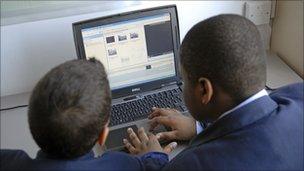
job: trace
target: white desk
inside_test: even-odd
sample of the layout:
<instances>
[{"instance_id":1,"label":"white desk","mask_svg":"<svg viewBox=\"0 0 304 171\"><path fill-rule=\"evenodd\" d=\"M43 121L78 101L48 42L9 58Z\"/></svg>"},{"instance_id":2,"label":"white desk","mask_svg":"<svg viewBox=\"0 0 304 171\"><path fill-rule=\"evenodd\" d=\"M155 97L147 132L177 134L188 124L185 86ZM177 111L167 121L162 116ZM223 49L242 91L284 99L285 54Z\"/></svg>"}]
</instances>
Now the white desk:
<instances>
[{"instance_id":1,"label":"white desk","mask_svg":"<svg viewBox=\"0 0 304 171\"><path fill-rule=\"evenodd\" d=\"M293 83L298 82L303 82L303 79L298 75L275 54L273 53L268 52L267 63L267 86L273 89Z\"/></svg>"},{"instance_id":2,"label":"white desk","mask_svg":"<svg viewBox=\"0 0 304 171\"><path fill-rule=\"evenodd\" d=\"M20 108L7 111L1 111L1 148L14 149L22 149L26 151L31 157L35 157L38 147L33 140L28 127L27 118L27 108ZM300 77L291 69L279 58L273 53L268 53L267 64L267 86L271 88L277 88L289 84L302 81L304 80ZM5 108L14 106L27 104L29 97L30 93L23 93L23 94L1 97L1 108ZM178 146L170 156L171 159L182 150L186 146Z\"/></svg>"}]
</instances>

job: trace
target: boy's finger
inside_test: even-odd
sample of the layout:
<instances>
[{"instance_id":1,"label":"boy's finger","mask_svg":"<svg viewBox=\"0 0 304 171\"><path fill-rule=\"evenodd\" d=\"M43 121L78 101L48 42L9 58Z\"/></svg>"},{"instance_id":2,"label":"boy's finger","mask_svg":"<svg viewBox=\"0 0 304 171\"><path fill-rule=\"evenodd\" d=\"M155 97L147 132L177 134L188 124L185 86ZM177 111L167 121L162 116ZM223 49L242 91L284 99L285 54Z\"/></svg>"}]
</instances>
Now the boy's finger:
<instances>
[{"instance_id":1,"label":"boy's finger","mask_svg":"<svg viewBox=\"0 0 304 171\"><path fill-rule=\"evenodd\" d=\"M153 107L152 110L151 114L148 116L148 119L152 119L154 117L159 116L159 108Z\"/></svg>"},{"instance_id":2,"label":"boy's finger","mask_svg":"<svg viewBox=\"0 0 304 171\"><path fill-rule=\"evenodd\" d=\"M175 142L171 142L171 143L167 145L164 149L164 152L168 154L172 152L174 148L175 149L177 147L177 143Z\"/></svg>"},{"instance_id":3,"label":"boy's finger","mask_svg":"<svg viewBox=\"0 0 304 171\"><path fill-rule=\"evenodd\" d=\"M153 143L159 143L159 142L156 136L152 133L148 133L149 141Z\"/></svg>"},{"instance_id":4,"label":"boy's finger","mask_svg":"<svg viewBox=\"0 0 304 171\"><path fill-rule=\"evenodd\" d=\"M131 145L132 143L135 148L136 148L140 147L141 143L135 132L134 132L132 128L128 128L127 131L128 135L129 133L129 139L130 137Z\"/></svg>"},{"instance_id":5,"label":"boy's finger","mask_svg":"<svg viewBox=\"0 0 304 171\"><path fill-rule=\"evenodd\" d=\"M159 108L154 108L156 107L152 108L152 112L153 111L148 117L150 119L151 119L158 116L167 116L169 114L167 109Z\"/></svg>"},{"instance_id":6,"label":"boy's finger","mask_svg":"<svg viewBox=\"0 0 304 171\"><path fill-rule=\"evenodd\" d=\"M126 139L123 139L123 142L125 146L131 154L137 154L137 150L133 147L131 143L128 143L130 142Z\"/></svg>"},{"instance_id":7,"label":"boy's finger","mask_svg":"<svg viewBox=\"0 0 304 171\"><path fill-rule=\"evenodd\" d=\"M157 139L160 140L173 140L177 139L176 135L177 131L175 129L174 131L162 132L161 132L157 134L156 135Z\"/></svg>"},{"instance_id":8,"label":"boy's finger","mask_svg":"<svg viewBox=\"0 0 304 171\"><path fill-rule=\"evenodd\" d=\"M159 116L157 117L153 117L155 118L151 119L149 123L150 123L150 128L148 129L153 130L158 124L170 127L172 126L171 121L169 118L170 117L164 116Z\"/></svg>"},{"instance_id":9,"label":"boy's finger","mask_svg":"<svg viewBox=\"0 0 304 171\"><path fill-rule=\"evenodd\" d=\"M148 122L150 126L149 127L149 131L152 131L160 124L158 123L154 120L153 119L149 121Z\"/></svg>"},{"instance_id":10,"label":"boy's finger","mask_svg":"<svg viewBox=\"0 0 304 171\"><path fill-rule=\"evenodd\" d=\"M144 143L149 141L149 139L143 127L142 126L139 130L138 128L138 135L140 139L141 142Z\"/></svg>"}]
</instances>

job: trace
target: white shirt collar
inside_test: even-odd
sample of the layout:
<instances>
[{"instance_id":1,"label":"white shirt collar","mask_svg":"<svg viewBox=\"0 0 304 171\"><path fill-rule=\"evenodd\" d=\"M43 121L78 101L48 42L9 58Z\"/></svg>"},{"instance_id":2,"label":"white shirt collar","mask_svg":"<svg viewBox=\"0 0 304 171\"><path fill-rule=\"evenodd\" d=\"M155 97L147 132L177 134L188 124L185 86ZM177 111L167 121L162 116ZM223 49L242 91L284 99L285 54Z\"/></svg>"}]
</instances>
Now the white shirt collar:
<instances>
[{"instance_id":1,"label":"white shirt collar","mask_svg":"<svg viewBox=\"0 0 304 171\"><path fill-rule=\"evenodd\" d=\"M254 95L244 101L235 107L230 110L227 111L221 115L220 116L217 120L218 120L223 117L242 107L259 98L263 96L268 96L268 94L266 90L264 89L260 91Z\"/></svg>"},{"instance_id":2,"label":"white shirt collar","mask_svg":"<svg viewBox=\"0 0 304 171\"><path fill-rule=\"evenodd\" d=\"M268 96L268 94L266 90L264 89L260 91L254 95L244 101L235 107L230 110L229 110L225 112L221 115L220 116L215 122L220 119L236 110L246 105L263 96ZM198 134L204 130L204 129L201 125L199 121L196 121L196 130L197 134ZM208 126L212 123L210 123L206 126Z\"/></svg>"}]
</instances>

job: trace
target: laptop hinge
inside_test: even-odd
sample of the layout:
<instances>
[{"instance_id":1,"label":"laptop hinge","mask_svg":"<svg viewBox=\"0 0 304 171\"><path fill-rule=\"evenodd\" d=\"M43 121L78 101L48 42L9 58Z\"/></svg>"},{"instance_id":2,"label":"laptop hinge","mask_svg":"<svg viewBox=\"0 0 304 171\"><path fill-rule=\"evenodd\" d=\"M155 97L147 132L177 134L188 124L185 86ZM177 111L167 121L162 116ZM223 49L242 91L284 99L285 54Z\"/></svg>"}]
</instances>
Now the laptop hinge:
<instances>
[{"instance_id":1,"label":"laptop hinge","mask_svg":"<svg viewBox=\"0 0 304 171\"><path fill-rule=\"evenodd\" d=\"M183 82L182 81L178 81L177 84L178 86L182 86L183 84Z\"/></svg>"},{"instance_id":2,"label":"laptop hinge","mask_svg":"<svg viewBox=\"0 0 304 171\"><path fill-rule=\"evenodd\" d=\"M178 82L176 81L174 81L169 83L163 84L161 84L161 87L159 88L161 88L172 85L178 85Z\"/></svg>"}]
</instances>

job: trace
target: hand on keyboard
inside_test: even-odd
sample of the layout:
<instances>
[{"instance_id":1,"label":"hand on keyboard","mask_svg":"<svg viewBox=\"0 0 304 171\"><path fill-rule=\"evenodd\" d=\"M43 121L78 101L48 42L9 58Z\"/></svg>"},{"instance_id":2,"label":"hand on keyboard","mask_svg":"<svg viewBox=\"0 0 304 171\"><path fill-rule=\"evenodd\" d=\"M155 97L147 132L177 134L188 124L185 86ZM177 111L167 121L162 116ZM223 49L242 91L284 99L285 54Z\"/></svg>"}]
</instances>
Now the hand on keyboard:
<instances>
[{"instance_id":1,"label":"hand on keyboard","mask_svg":"<svg viewBox=\"0 0 304 171\"><path fill-rule=\"evenodd\" d=\"M172 130L165 132L159 133L155 136L160 140L189 140L193 138L196 134L196 124L194 119L190 117L185 116L180 112L175 109L156 108L152 108L153 112L149 115L150 123L150 131L152 130L159 125L165 125L163 126L168 127Z\"/></svg>"},{"instance_id":2,"label":"hand on keyboard","mask_svg":"<svg viewBox=\"0 0 304 171\"><path fill-rule=\"evenodd\" d=\"M163 152L169 154L177 145L177 143L175 142L170 143L170 144L163 148L161 146L155 135L151 134L152 133L146 134L144 128L142 128L138 129L138 134L135 133L132 128L128 128L127 132L130 140L124 139L123 140L124 144L131 154L137 155L141 155L150 152Z\"/></svg>"}]
</instances>

